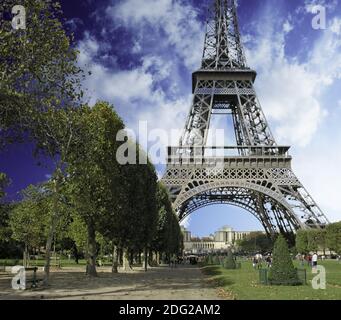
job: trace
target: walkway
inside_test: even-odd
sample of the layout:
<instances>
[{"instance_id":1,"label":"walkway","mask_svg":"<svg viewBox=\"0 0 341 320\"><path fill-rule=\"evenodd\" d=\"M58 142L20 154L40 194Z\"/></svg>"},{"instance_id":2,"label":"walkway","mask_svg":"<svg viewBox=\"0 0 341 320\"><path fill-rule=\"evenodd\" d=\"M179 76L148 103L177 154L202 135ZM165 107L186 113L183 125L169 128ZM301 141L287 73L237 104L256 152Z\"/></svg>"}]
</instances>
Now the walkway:
<instances>
[{"instance_id":1,"label":"walkway","mask_svg":"<svg viewBox=\"0 0 341 320\"><path fill-rule=\"evenodd\" d=\"M74 299L119 300L154 300L158 299L163 300L215 300L219 299L217 290L210 286L197 266L184 266L180 265L172 269L166 266L149 269L147 273L137 267L134 271L116 274L112 274L109 268L100 268L98 274L99 278L89 278L84 275L84 269L78 268L64 268L51 274L51 287L47 289L40 289L20 291L15 291L11 289L11 275L0 274L0 299Z\"/></svg>"}]
</instances>

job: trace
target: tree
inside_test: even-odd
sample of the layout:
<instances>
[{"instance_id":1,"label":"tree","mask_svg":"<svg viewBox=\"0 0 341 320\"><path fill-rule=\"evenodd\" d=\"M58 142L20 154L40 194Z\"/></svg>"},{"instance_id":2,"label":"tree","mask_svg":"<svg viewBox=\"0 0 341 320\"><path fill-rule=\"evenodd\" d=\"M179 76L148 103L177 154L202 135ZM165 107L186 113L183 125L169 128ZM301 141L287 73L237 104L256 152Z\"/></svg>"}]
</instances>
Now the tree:
<instances>
[{"instance_id":1,"label":"tree","mask_svg":"<svg viewBox=\"0 0 341 320\"><path fill-rule=\"evenodd\" d=\"M48 222L47 218L48 214L48 204L41 188L30 185L23 191L24 199L19 204L15 206L10 216L10 224L12 232L12 238L16 240L24 243L23 260L24 266L28 266L29 256L29 249L36 247L40 247L46 238L46 233Z\"/></svg>"},{"instance_id":2,"label":"tree","mask_svg":"<svg viewBox=\"0 0 341 320\"><path fill-rule=\"evenodd\" d=\"M44 284L48 286L50 263L50 254L52 246L52 242L55 236L57 226L62 216L61 208L64 201L63 189L66 187L66 183L68 176L67 170L69 158L76 149L82 144L83 138L79 133L81 120L84 112L84 108L74 108L66 106L60 109L50 108L45 111L36 115L34 125L31 129L31 136L35 138L36 149L35 154L44 156L52 160L54 167L54 171L51 179L49 188L51 192L51 213L49 230L46 241L46 259L44 269L45 275Z\"/></svg>"},{"instance_id":3,"label":"tree","mask_svg":"<svg viewBox=\"0 0 341 320\"><path fill-rule=\"evenodd\" d=\"M286 241L282 235L279 235L275 243L273 253L273 262L269 272L269 280L270 284L275 285L297 285L302 284L298 278L297 272L293 264Z\"/></svg>"},{"instance_id":4,"label":"tree","mask_svg":"<svg viewBox=\"0 0 341 320\"><path fill-rule=\"evenodd\" d=\"M320 230L318 229L311 229L307 231L308 244L308 248L309 252L314 252L318 251L320 244Z\"/></svg>"},{"instance_id":5,"label":"tree","mask_svg":"<svg viewBox=\"0 0 341 320\"><path fill-rule=\"evenodd\" d=\"M296 238L296 248L299 253L306 254L312 251L316 252L316 251L320 249L324 251L325 251L326 247L326 230L324 229L314 229L302 230L302 229L297 231Z\"/></svg>"},{"instance_id":6,"label":"tree","mask_svg":"<svg viewBox=\"0 0 341 320\"><path fill-rule=\"evenodd\" d=\"M10 218L10 214L13 208L13 205L4 201L5 191L5 187L9 184L9 180L4 173L0 173L0 258L18 257L18 253L20 254L22 252L18 252L18 243L12 238L12 231L9 222Z\"/></svg>"},{"instance_id":7,"label":"tree","mask_svg":"<svg viewBox=\"0 0 341 320\"><path fill-rule=\"evenodd\" d=\"M117 243L120 248L124 250L124 260L126 257L126 252L130 249L136 251L144 251L144 263L146 271L149 251L151 248L152 241L156 233L158 217L157 202L156 196L157 192L157 177L154 166L150 163L144 151L136 143L136 159L132 162L121 167L124 179L121 184L125 193L121 193L120 208L119 216L117 218L115 243ZM148 163L144 164L139 164L136 160L140 158L144 156Z\"/></svg>"},{"instance_id":8,"label":"tree","mask_svg":"<svg viewBox=\"0 0 341 320\"><path fill-rule=\"evenodd\" d=\"M318 231L316 235L316 239L318 246L322 251L323 249L324 255L327 248L327 244L326 240L327 232L325 228L323 229L318 229Z\"/></svg>"},{"instance_id":9,"label":"tree","mask_svg":"<svg viewBox=\"0 0 341 320\"><path fill-rule=\"evenodd\" d=\"M23 132L30 131L36 115L50 107L58 107L67 101L79 100L83 94L79 86L84 75L83 71L77 66L77 59L78 51L71 47L72 36L68 37L65 32L61 20L62 12L59 4L55 1L21 0L20 4L26 8L26 30L13 30L10 19L0 19L0 103L0 128L2 132L0 146L20 138ZM9 12L19 2L15 0L2 0L0 4L0 13Z\"/></svg>"},{"instance_id":10,"label":"tree","mask_svg":"<svg viewBox=\"0 0 341 320\"><path fill-rule=\"evenodd\" d=\"M341 222L336 222L338 223L334 223L327 225L326 230L326 244L329 249L336 252L337 254L341 255Z\"/></svg>"},{"instance_id":11,"label":"tree","mask_svg":"<svg viewBox=\"0 0 341 320\"><path fill-rule=\"evenodd\" d=\"M117 133L124 128L123 122L113 110L112 106L104 102L99 102L92 108L84 105L81 109L81 116L76 126L78 129L75 134L83 141L71 149L67 160L68 166L67 193L73 206L85 224L87 229L86 260L87 258L87 274L91 276L96 276L96 256L97 252L96 239L96 231L100 229L100 226L114 224L114 219L117 206L117 201L123 181L120 181L120 175L119 168L116 158L116 152L119 144L116 140Z\"/></svg>"},{"instance_id":12,"label":"tree","mask_svg":"<svg viewBox=\"0 0 341 320\"><path fill-rule=\"evenodd\" d=\"M251 232L251 233L244 238L244 239L237 241L237 246L239 250L244 251L248 253L265 252L270 252L273 246L273 240L270 238L265 234L261 232Z\"/></svg>"},{"instance_id":13,"label":"tree","mask_svg":"<svg viewBox=\"0 0 341 320\"><path fill-rule=\"evenodd\" d=\"M307 254L309 251L308 238L308 234L307 230L301 229L297 231L296 236L296 247L298 252L302 254Z\"/></svg>"},{"instance_id":14,"label":"tree","mask_svg":"<svg viewBox=\"0 0 341 320\"><path fill-rule=\"evenodd\" d=\"M26 30L13 30L10 21L0 18L0 39L1 43L0 52L0 125L1 135L0 147L9 142L20 141L23 136L29 136L36 144L36 154L42 153L55 160L55 170L53 176L53 209L50 227L46 242L45 285L48 285L51 246L60 214L57 209L60 201L62 185L65 179L65 160L71 147L74 136L72 119L74 114L70 109L79 104L83 95L81 88L81 81L84 77L84 73L77 65L77 59L78 51L71 47L72 37L68 37L63 28L61 20L62 13L59 5L56 1L22 0L20 4L26 8ZM18 3L13 0L3 0L0 5L0 12L11 12L12 7Z\"/></svg>"},{"instance_id":15,"label":"tree","mask_svg":"<svg viewBox=\"0 0 341 320\"><path fill-rule=\"evenodd\" d=\"M0 201L5 195L5 190L4 192L5 187L9 184L9 181L5 173L0 172Z\"/></svg>"},{"instance_id":16,"label":"tree","mask_svg":"<svg viewBox=\"0 0 341 320\"><path fill-rule=\"evenodd\" d=\"M152 249L160 253L164 253L169 257L174 254L178 255L180 253L182 246L182 234L178 219L175 214L170 200L168 192L165 186L160 182L158 184L156 199L157 197L158 216L157 231L152 244Z\"/></svg>"},{"instance_id":17,"label":"tree","mask_svg":"<svg viewBox=\"0 0 341 320\"><path fill-rule=\"evenodd\" d=\"M224 259L223 266L226 269L236 269L236 263L231 249L229 249L228 252L228 254L226 258Z\"/></svg>"}]
</instances>

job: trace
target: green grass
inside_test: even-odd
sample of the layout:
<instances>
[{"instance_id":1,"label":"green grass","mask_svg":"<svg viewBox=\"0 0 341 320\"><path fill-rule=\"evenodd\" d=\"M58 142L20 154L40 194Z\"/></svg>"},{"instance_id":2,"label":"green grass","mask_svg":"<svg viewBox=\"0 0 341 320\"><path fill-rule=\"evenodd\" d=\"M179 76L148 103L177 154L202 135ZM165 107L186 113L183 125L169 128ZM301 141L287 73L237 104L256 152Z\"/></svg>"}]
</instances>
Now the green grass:
<instances>
[{"instance_id":1,"label":"green grass","mask_svg":"<svg viewBox=\"0 0 341 320\"><path fill-rule=\"evenodd\" d=\"M314 290L311 285L311 279L317 274L312 274L310 267L304 266L307 270L307 285L295 286L269 286L259 284L259 270L253 269L251 261L242 261L242 269L232 270L227 270L219 266L204 266L202 270L204 274L208 275L216 287L221 287L228 292L229 296L239 300L327 300L341 300L341 263L331 260L320 262L326 269L326 278L327 286L326 290ZM294 264L298 267L298 262Z\"/></svg>"},{"instance_id":2,"label":"green grass","mask_svg":"<svg viewBox=\"0 0 341 320\"><path fill-rule=\"evenodd\" d=\"M10 266L15 264L22 265L23 262L22 259L0 259L0 265L2 265L6 263L6 265ZM77 265L74 260L62 259L61 260L61 266L64 267L77 266ZM45 262L46 261L42 259L36 260L31 259L33 260L30 260L30 266L34 267L35 266L40 267L44 266ZM86 264L85 260L80 258L78 266L85 266ZM52 260L52 266L54 263L53 258Z\"/></svg>"}]
</instances>

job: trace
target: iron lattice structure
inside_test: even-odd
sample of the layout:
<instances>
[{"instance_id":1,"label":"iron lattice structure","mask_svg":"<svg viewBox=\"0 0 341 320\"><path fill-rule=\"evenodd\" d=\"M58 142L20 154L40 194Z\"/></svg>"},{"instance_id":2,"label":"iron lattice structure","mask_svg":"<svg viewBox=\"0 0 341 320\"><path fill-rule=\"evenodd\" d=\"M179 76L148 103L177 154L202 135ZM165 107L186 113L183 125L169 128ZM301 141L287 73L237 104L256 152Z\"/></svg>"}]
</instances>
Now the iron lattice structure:
<instances>
[{"instance_id":1,"label":"iron lattice structure","mask_svg":"<svg viewBox=\"0 0 341 320\"><path fill-rule=\"evenodd\" d=\"M240 37L235 0L214 0L208 20L201 69L193 73L193 103L179 145L168 149L167 169L162 180L170 192L175 209L181 221L198 208L214 204L229 204L246 209L258 219L270 235L280 232L286 234L291 233L300 228L321 228L330 222L294 174L291 167L291 157L288 152L290 147L278 146L275 141L256 95L254 84L256 73L247 66L245 56ZM208 135L212 114L228 114L232 117L236 146L214 147L207 146Z\"/></svg>"}]
</instances>

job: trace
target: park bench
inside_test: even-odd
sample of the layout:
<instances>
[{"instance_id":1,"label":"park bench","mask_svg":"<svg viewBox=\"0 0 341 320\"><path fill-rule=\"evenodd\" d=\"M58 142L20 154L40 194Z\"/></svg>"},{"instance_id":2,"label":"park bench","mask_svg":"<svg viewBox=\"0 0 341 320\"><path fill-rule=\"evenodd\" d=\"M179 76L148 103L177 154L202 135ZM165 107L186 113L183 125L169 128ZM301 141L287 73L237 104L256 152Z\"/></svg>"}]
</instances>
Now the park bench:
<instances>
[{"instance_id":1,"label":"park bench","mask_svg":"<svg viewBox=\"0 0 341 320\"><path fill-rule=\"evenodd\" d=\"M25 268L26 276L26 284L30 283L31 284L31 288L36 288L39 282L43 281L43 279L39 278L38 279L37 273L38 269L37 267L34 267L30 268ZM27 286L26 287L27 289Z\"/></svg>"}]
</instances>

